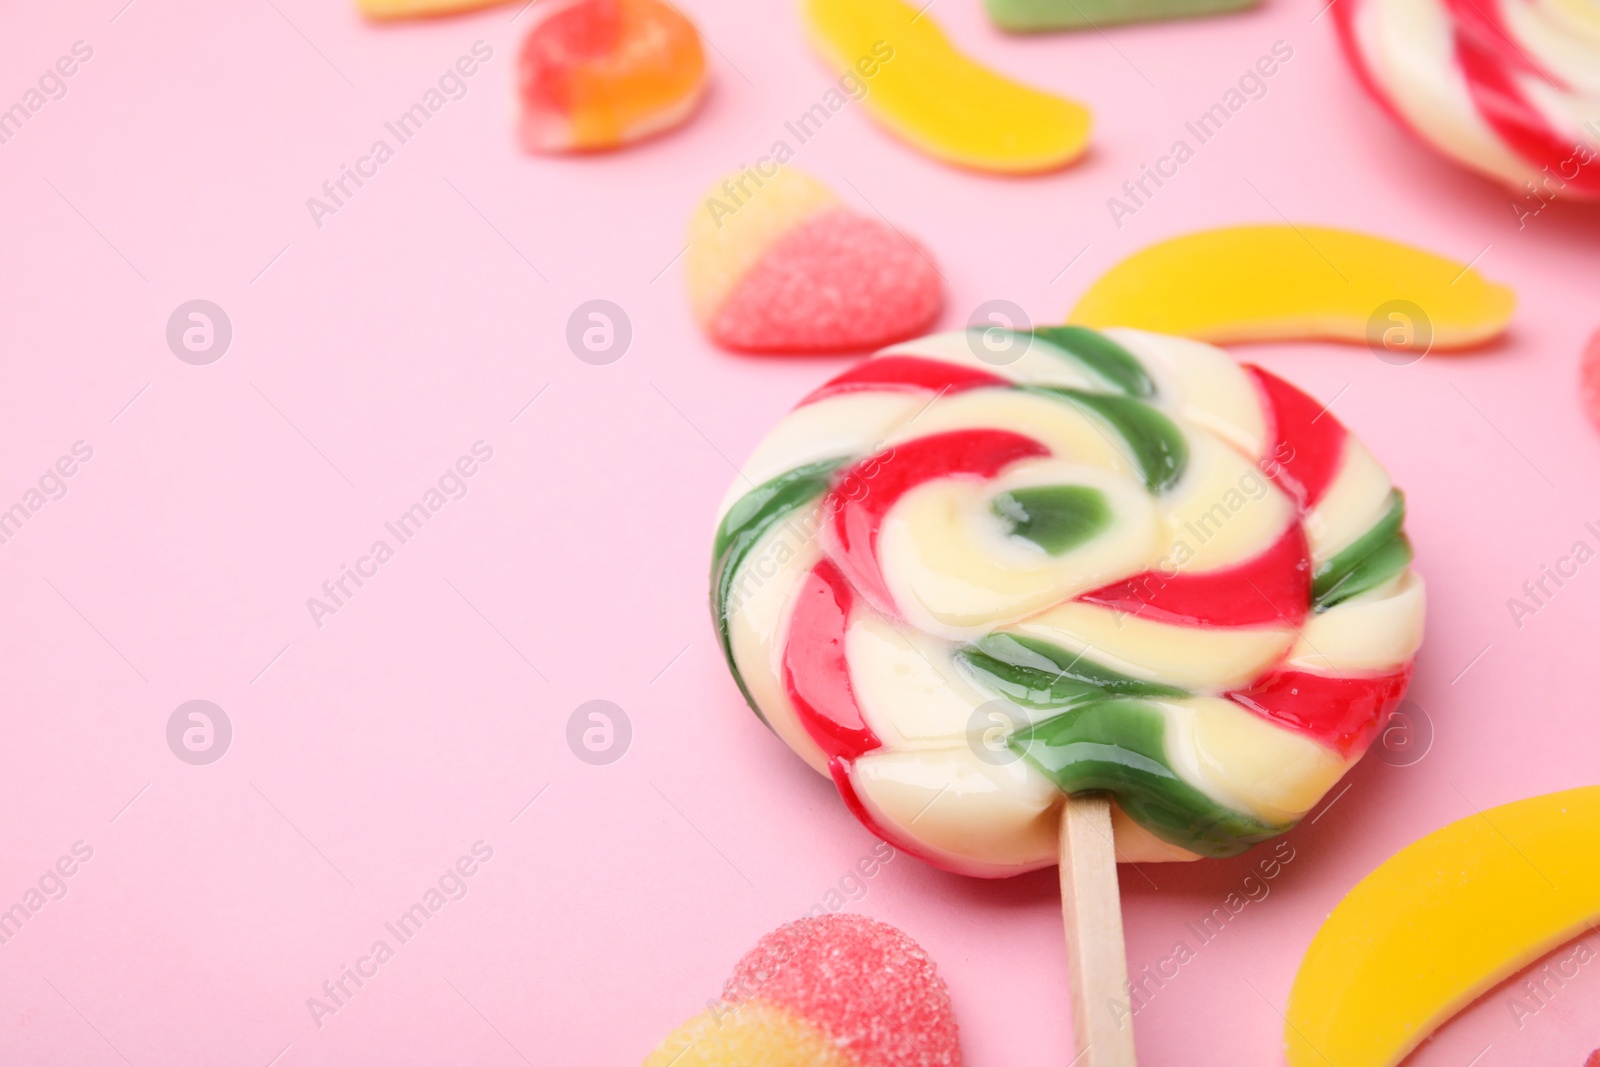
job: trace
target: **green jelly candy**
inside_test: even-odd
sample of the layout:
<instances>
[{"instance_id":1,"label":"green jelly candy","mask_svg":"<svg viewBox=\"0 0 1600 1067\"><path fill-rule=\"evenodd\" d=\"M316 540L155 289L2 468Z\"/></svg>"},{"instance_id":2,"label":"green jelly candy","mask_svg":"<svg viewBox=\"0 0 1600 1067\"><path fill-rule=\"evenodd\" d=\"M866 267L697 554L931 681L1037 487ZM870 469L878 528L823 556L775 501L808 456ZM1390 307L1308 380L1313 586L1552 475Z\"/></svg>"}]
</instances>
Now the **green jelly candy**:
<instances>
[{"instance_id":1,"label":"green jelly candy","mask_svg":"<svg viewBox=\"0 0 1600 1067\"><path fill-rule=\"evenodd\" d=\"M1255 6L1260 0L986 0L986 7L992 21L1002 29L1017 32L1028 32L1096 28L1111 24L1201 16L1243 10Z\"/></svg>"}]
</instances>

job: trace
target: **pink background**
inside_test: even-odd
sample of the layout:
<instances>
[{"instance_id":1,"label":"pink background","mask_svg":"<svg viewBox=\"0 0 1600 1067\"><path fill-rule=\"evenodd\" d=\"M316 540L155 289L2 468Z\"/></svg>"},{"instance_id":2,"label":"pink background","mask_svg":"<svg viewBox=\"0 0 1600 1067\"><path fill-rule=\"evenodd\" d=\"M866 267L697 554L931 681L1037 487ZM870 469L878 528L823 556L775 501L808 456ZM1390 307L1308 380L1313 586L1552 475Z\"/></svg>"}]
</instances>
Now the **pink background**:
<instances>
[{"instance_id":1,"label":"pink background","mask_svg":"<svg viewBox=\"0 0 1600 1067\"><path fill-rule=\"evenodd\" d=\"M841 361L748 359L714 351L693 328L675 258L704 188L765 150L831 80L804 43L792 3L684 2L710 41L714 91L693 124L659 141L600 159L529 159L512 140L514 49L535 15L508 6L446 21L374 27L337 0L72 0L13 10L0 46L0 105L9 105L79 39L95 55L0 153L6 219L0 508L18 500L79 439L95 454L0 553L0 679L7 735L0 754L0 908L11 906L80 839L94 855L0 952L0 1061L9 1064L628 1064L698 1009L757 936L819 902L874 844L831 793L744 709L718 657L704 603L710 519L732 471L777 417ZM1333 405L1410 493L1410 526L1430 588L1429 637L1412 695L1437 732L1428 757L1405 769L1366 760L1327 816L1290 834L1296 860L1136 1018L1145 1063L1278 1063L1283 1002L1305 945L1344 891L1403 843L1477 808L1596 780L1595 685L1600 563L1592 563L1519 630L1505 602L1599 520L1600 443L1577 401L1576 358L1595 321L1597 215L1555 206L1518 230L1506 194L1415 147L1359 94L1310 0L1276 0L1240 17L1027 40L997 35L972 0L939 0L931 12L974 54L1093 106L1093 153L1070 171L1019 181L964 174L919 157L848 108L795 161L927 243L949 281L945 328L996 296L1057 322L1091 279L1140 246L1201 226L1280 219L1362 227L1471 261L1521 297L1512 333L1489 352L1392 367L1359 348L1269 345L1249 353ZM1067 1061L1071 1024L1053 873L984 884L898 858L846 906L902 926L929 949L950 983L974 1067ZM1501 990L1416 1055L1418 1065L1577 1064L1600 1040L1600 969L1589 967L1519 1031ZM1251 858L1122 872L1130 961L1154 964L1251 871ZM1104 202L1281 38L1295 57L1143 210L1114 227ZM304 204L480 38L495 52L469 86L319 231ZM305 605L479 439L495 453L454 500L319 630ZM319 1029L305 1004L480 839L494 854L430 923ZM163 339L168 315L194 297L218 302L233 321L232 349L210 367L180 363ZM614 700L632 720L632 747L609 767L580 763L564 740L571 711L589 699ZM625 307L635 338L619 363L580 363L563 340L571 310L596 297ZM180 763L164 740L172 709L200 697L226 709L233 747L209 767Z\"/></svg>"}]
</instances>

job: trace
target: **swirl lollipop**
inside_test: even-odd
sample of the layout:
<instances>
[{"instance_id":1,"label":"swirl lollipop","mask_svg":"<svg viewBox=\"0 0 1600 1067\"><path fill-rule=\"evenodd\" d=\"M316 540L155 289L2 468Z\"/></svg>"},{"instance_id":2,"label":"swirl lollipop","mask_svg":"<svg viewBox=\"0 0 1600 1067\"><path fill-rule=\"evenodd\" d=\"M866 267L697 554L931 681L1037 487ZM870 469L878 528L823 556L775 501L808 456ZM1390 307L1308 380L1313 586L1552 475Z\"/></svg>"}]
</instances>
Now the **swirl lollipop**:
<instances>
[{"instance_id":1,"label":"swirl lollipop","mask_svg":"<svg viewBox=\"0 0 1600 1067\"><path fill-rule=\"evenodd\" d=\"M1369 92L1418 137L1449 157L1543 203L1560 193L1587 200L1600 199L1600 12L1593 4L1549 0L1349 0L1331 5L1345 54ZM1520 222L1530 212L1514 206Z\"/></svg>"},{"instance_id":2,"label":"swirl lollipop","mask_svg":"<svg viewBox=\"0 0 1600 1067\"><path fill-rule=\"evenodd\" d=\"M1022 333L950 333L892 347L850 368L805 398L762 442L723 504L712 563L712 606L729 664L753 710L802 758L833 779L847 807L878 836L949 871L999 878L1060 862L1073 959L1077 1041L1092 1063L1132 1063L1131 1034L1104 1010L1109 998L1127 995L1114 862L1226 857L1291 828L1362 754L1406 687L1421 636L1424 595L1402 527L1403 498L1374 459L1321 405L1282 380L1204 343L1130 330L1057 327Z\"/></svg>"}]
</instances>

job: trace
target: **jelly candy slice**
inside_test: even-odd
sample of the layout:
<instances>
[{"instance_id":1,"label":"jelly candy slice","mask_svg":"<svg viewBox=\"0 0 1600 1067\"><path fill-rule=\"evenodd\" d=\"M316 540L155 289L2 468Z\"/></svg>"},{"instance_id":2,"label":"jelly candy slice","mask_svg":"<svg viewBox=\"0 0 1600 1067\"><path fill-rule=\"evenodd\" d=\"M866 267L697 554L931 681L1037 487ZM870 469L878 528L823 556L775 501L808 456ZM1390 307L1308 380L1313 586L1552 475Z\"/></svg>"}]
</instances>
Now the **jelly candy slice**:
<instances>
[{"instance_id":1,"label":"jelly candy slice","mask_svg":"<svg viewBox=\"0 0 1600 1067\"><path fill-rule=\"evenodd\" d=\"M1310 226L1255 225L1230 227L1184 235L1141 250L1119 263L1093 284L1069 315L1069 322L1091 327L1124 326L1176 334L1218 343L1320 339L1379 344L1396 352L1465 348L1485 342L1504 331L1516 300L1510 289L1490 282L1469 266L1400 243L1352 231Z\"/></svg>"},{"instance_id":2,"label":"jelly candy slice","mask_svg":"<svg viewBox=\"0 0 1600 1067\"><path fill-rule=\"evenodd\" d=\"M860 78L867 91L860 102L877 120L918 149L947 162L986 171L1030 173L1056 169L1077 160L1088 143L1090 112L1073 101L1019 84L971 60L954 48L925 7L921 10L900 0L806 0L804 9L808 30L818 49L837 70Z\"/></svg>"},{"instance_id":3,"label":"jelly candy slice","mask_svg":"<svg viewBox=\"0 0 1600 1067\"><path fill-rule=\"evenodd\" d=\"M357 0L357 6L365 16L375 19L396 19L412 17L428 17L454 14L506 2L506 0Z\"/></svg>"},{"instance_id":4,"label":"jelly candy slice","mask_svg":"<svg viewBox=\"0 0 1600 1067\"><path fill-rule=\"evenodd\" d=\"M1600 854L1593 845L1600 836L1600 788L1592 786L1515 801L1457 821L1407 846L1370 874L1339 903L1311 943L1290 991L1285 1022L1286 1059L1290 1067L1392 1067L1432 1034L1437 1027L1478 996L1600 920Z\"/></svg>"}]
</instances>

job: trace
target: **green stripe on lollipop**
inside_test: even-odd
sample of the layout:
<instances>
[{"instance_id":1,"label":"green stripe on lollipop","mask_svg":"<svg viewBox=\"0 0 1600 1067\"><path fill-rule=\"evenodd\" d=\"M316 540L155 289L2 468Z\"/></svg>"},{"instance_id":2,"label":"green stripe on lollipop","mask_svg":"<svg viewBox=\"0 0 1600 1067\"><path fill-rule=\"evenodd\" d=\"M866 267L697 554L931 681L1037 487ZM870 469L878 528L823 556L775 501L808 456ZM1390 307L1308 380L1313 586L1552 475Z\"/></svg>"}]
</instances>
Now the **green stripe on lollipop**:
<instances>
[{"instance_id":1,"label":"green stripe on lollipop","mask_svg":"<svg viewBox=\"0 0 1600 1067\"><path fill-rule=\"evenodd\" d=\"M995 632L956 652L957 657L979 680L1017 705L1044 710L1070 709L1115 697L1180 697L1188 695L1185 690L1125 675L1043 640Z\"/></svg>"},{"instance_id":2,"label":"green stripe on lollipop","mask_svg":"<svg viewBox=\"0 0 1600 1067\"><path fill-rule=\"evenodd\" d=\"M1130 397L1153 397L1157 387L1140 361L1124 347L1097 331L1079 326L1051 326L1032 329L1032 335L1045 343L1056 354L1076 361Z\"/></svg>"},{"instance_id":3,"label":"green stripe on lollipop","mask_svg":"<svg viewBox=\"0 0 1600 1067\"><path fill-rule=\"evenodd\" d=\"M765 724L766 719L750 693L732 655L729 628L729 604L746 558L768 532L820 497L828 489L830 477L846 460L834 458L797 467L763 483L737 500L719 525L714 543L711 580L714 591L713 612L722 651L729 668L746 702Z\"/></svg>"},{"instance_id":4,"label":"green stripe on lollipop","mask_svg":"<svg viewBox=\"0 0 1600 1067\"><path fill-rule=\"evenodd\" d=\"M1233 856L1286 830L1288 826L1271 826L1219 804L1181 778L1169 764L1165 750L1166 718L1159 709L1130 699L1099 701L1020 729L1009 736L1006 744L1066 793L1101 792L1111 793L1120 809L1162 840L1208 858Z\"/></svg>"},{"instance_id":5,"label":"green stripe on lollipop","mask_svg":"<svg viewBox=\"0 0 1600 1067\"><path fill-rule=\"evenodd\" d=\"M1127 443L1129 459L1138 467L1149 491L1159 493L1171 488L1181 477L1187 465L1189 450L1185 435L1168 417L1147 403L1131 397L1096 393L1071 388L1047 386L1021 386L1023 390L1085 408L1110 426Z\"/></svg>"},{"instance_id":6,"label":"green stripe on lollipop","mask_svg":"<svg viewBox=\"0 0 1600 1067\"><path fill-rule=\"evenodd\" d=\"M1402 573L1412 560L1413 554L1409 541L1402 529L1405 511L1404 495L1398 490L1391 490L1389 510L1372 527L1346 548L1315 568L1313 575L1313 609L1320 612L1384 584Z\"/></svg>"},{"instance_id":7,"label":"green stripe on lollipop","mask_svg":"<svg viewBox=\"0 0 1600 1067\"><path fill-rule=\"evenodd\" d=\"M1012 534L1032 542L1051 555L1059 555L1095 537L1110 525L1113 514L1104 494L1096 488L1079 485L1046 485L1019 488L996 496L991 509L1010 524Z\"/></svg>"}]
</instances>

